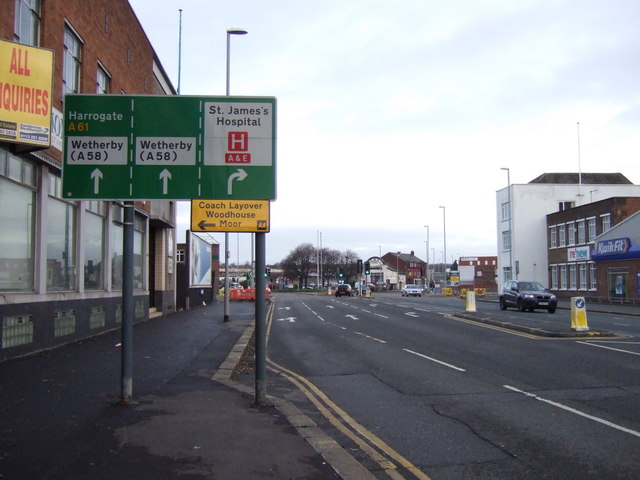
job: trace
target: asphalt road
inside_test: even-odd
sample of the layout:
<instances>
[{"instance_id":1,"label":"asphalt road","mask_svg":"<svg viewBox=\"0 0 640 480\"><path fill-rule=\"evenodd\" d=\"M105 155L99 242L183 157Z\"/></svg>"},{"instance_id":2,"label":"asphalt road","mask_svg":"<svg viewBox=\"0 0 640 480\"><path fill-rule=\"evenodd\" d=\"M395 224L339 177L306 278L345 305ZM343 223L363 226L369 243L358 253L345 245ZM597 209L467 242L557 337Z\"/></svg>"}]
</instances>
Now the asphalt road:
<instances>
[{"instance_id":1,"label":"asphalt road","mask_svg":"<svg viewBox=\"0 0 640 480\"><path fill-rule=\"evenodd\" d=\"M468 321L454 315L465 311L462 300L437 297L406 298L389 293L366 298L287 294L275 295L275 309L269 337L270 390L295 402L380 478L431 479L536 479L637 478L640 465L640 346L637 319L589 313L590 326L619 333L621 337L573 339L542 338ZM478 314L512 320L524 315L527 321L555 326L571 323L569 312L501 312L495 304L477 303Z\"/></svg>"}]
</instances>

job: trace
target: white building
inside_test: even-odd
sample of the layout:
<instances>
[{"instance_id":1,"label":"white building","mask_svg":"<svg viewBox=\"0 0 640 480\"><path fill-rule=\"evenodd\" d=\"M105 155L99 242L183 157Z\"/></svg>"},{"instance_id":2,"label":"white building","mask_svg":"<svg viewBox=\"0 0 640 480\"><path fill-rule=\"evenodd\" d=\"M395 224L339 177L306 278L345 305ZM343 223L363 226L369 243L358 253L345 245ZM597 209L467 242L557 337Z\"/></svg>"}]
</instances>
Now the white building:
<instances>
[{"instance_id":1,"label":"white building","mask_svg":"<svg viewBox=\"0 0 640 480\"><path fill-rule=\"evenodd\" d=\"M517 279L536 280L548 288L547 234L546 215L558 211L615 196L640 197L640 186L633 184L620 173L544 173L527 184L512 184L496 192L497 243L498 247L498 289L506 281L512 278Z\"/></svg>"}]
</instances>

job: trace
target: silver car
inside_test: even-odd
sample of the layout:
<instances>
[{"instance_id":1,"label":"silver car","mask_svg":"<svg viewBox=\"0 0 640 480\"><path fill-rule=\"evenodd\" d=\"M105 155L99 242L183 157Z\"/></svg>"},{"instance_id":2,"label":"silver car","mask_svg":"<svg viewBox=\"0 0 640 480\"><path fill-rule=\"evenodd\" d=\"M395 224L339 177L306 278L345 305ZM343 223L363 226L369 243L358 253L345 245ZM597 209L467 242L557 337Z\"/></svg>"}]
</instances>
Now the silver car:
<instances>
[{"instance_id":1,"label":"silver car","mask_svg":"<svg viewBox=\"0 0 640 480\"><path fill-rule=\"evenodd\" d=\"M422 296L423 290L421 286L413 284L407 284L401 289L402 296Z\"/></svg>"}]
</instances>

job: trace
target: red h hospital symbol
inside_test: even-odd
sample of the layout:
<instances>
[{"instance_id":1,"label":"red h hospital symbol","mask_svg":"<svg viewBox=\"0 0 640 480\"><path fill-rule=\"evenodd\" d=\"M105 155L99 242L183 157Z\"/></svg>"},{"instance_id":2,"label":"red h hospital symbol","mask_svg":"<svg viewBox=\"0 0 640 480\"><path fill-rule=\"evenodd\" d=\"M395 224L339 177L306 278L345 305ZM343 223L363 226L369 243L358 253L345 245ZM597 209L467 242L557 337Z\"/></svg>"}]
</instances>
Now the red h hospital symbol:
<instances>
[{"instance_id":1,"label":"red h hospital symbol","mask_svg":"<svg viewBox=\"0 0 640 480\"><path fill-rule=\"evenodd\" d=\"M248 132L228 132L228 151L248 151Z\"/></svg>"}]
</instances>

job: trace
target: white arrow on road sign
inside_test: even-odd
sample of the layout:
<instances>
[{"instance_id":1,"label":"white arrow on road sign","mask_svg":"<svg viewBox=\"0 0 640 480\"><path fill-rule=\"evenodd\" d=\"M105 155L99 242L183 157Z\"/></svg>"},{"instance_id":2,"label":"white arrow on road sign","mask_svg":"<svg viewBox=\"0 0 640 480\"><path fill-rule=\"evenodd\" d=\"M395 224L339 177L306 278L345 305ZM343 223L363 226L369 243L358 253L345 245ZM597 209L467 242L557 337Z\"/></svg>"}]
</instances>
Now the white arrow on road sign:
<instances>
[{"instance_id":1,"label":"white arrow on road sign","mask_svg":"<svg viewBox=\"0 0 640 480\"><path fill-rule=\"evenodd\" d=\"M163 183L163 195L167 195L168 191L168 180L171 179L171 174L167 169L163 169L159 176L160 179Z\"/></svg>"},{"instance_id":2,"label":"white arrow on road sign","mask_svg":"<svg viewBox=\"0 0 640 480\"><path fill-rule=\"evenodd\" d=\"M99 183L103 176L102 172L98 169L97 168L93 170L91 174L91 178L94 182L94 194L98 194L99 192Z\"/></svg>"},{"instance_id":3,"label":"white arrow on road sign","mask_svg":"<svg viewBox=\"0 0 640 480\"><path fill-rule=\"evenodd\" d=\"M227 193L228 195L232 195L233 191L233 180L243 181L248 175L246 171L242 169L238 169L237 172L230 175L228 181L227 189Z\"/></svg>"},{"instance_id":4,"label":"white arrow on road sign","mask_svg":"<svg viewBox=\"0 0 640 480\"><path fill-rule=\"evenodd\" d=\"M276 320L279 321L284 321L284 322L288 321L290 323L295 323L295 320L298 318L296 317L287 317L285 318L281 318Z\"/></svg>"}]
</instances>

